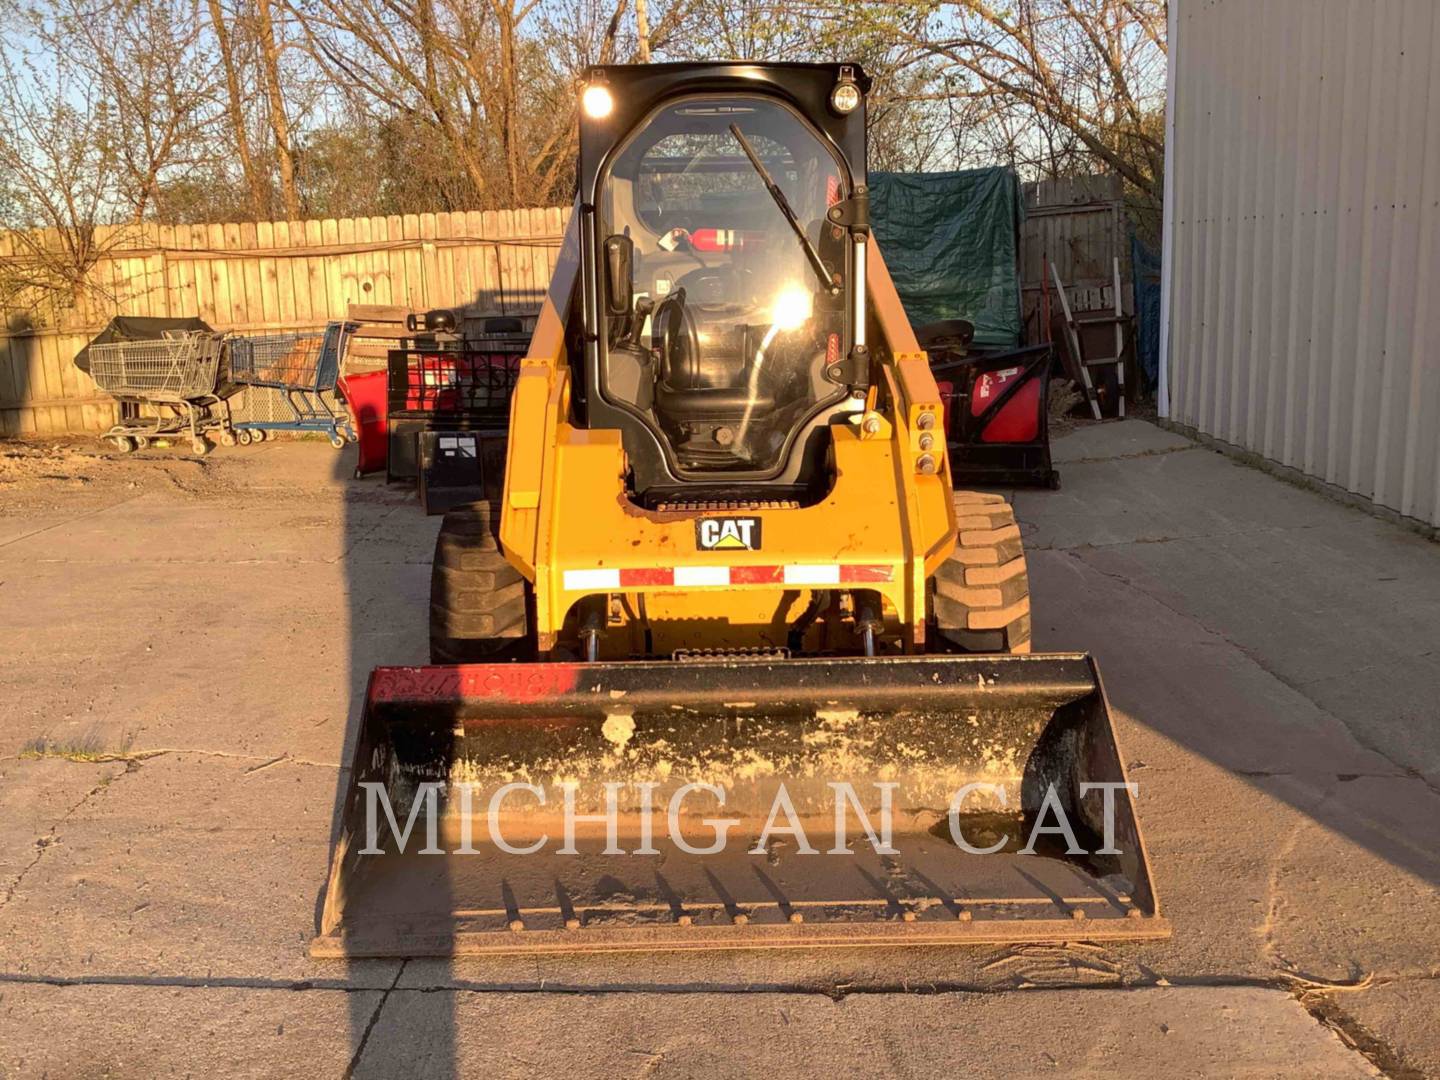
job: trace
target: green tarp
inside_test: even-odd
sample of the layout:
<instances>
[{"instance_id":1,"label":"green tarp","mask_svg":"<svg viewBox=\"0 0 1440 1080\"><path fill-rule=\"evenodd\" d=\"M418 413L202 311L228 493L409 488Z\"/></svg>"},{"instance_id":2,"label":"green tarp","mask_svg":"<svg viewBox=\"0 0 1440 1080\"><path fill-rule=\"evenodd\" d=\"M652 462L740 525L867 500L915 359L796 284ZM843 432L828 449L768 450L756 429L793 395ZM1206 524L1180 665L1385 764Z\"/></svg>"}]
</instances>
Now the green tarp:
<instances>
[{"instance_id":1,"label":"green tarp","mask_svg":"<svg viewBox=\"0 0 1440 1080\"><path fill-rule=\"evenodd\" d=\"M916 326L944 319L963 318L976 325L975 344L998 347L1017 347L1021 342L1020 286L1018 272L1019 227L1024 214L1019 180L1011 169L999 167L935 173L870 173L871 218L876 237L909 319Z\"/></svg>"}]
</instances>

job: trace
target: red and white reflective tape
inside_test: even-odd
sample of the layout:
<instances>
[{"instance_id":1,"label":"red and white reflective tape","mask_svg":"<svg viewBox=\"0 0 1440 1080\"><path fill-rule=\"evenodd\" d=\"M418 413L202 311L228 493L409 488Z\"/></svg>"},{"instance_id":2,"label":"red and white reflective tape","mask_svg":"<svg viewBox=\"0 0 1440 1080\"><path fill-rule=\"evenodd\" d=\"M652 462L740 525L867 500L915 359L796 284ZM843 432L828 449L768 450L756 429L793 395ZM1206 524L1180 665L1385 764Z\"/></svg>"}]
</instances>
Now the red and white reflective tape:
<instances>
[{"instance_id":1,"label":"red and white reflective tape","mask_svg":"<svg viewBox=\"0 0 1440 1080\"><path fill-rule=\"evenodd\" d=\"M810 586L889 583L894 579L894 566L878 564L842 564L829 563L756 566L718 566L700 565L646 568L600 568L567 570L562 574L565 591L590 592L662 587L728 587L738 585L791 585Z\"/></svg>"}]
</instances>

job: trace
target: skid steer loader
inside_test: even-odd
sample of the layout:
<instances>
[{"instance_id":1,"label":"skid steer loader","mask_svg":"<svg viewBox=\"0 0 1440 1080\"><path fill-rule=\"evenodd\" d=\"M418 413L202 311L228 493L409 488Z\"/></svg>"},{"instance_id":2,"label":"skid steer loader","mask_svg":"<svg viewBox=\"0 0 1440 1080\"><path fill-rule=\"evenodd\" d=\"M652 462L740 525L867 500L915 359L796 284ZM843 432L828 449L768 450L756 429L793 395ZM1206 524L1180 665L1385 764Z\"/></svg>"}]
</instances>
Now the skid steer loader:
<instances>
[{"instance_id":1,"label":"skid steer loader","mask_svg":"<svg viewBox=\"0 0 1440 1080\"><path fill-rule=\"evenodd\" d=\"M512 396L505 486L498 500L449 513L436 543L431 600L431 667L380 668L371 674L313 954L363 956L917 944L1165 937L1099 673L1085 654L1031 655L1030 601L1019 529L1001 497L951 489L939 393L870 233L867 210L864 73L857 65L703 63L592 68L581 96L578 195L544 307Z\"/></svg>"}]
</instances>

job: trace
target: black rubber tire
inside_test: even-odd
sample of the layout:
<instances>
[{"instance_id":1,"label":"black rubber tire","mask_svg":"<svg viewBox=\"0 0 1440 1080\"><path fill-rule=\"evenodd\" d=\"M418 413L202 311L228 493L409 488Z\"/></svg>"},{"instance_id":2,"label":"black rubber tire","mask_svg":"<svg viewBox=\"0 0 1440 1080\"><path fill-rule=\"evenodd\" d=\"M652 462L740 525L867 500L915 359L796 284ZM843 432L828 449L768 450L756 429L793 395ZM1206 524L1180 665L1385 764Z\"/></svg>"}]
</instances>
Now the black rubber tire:
<instances>
[{"instance_id":1,"label":"black rubber tire","mask_svg":"<svg viewBox=\"0 0 1440 1080\"><path fill-rule=\"evenodd\" d=\"M1031 618L1027 570L1020 533L1012 509L1002 496L957 490L956 499L958 545L930 582L931 629L936 638L931 648L972 653L1029 653L1031 649Z\"/></svg>"},{"instance_id":2,"label":"black rubber tire","mask_svg":"<svg viewBox=\"0 0 1440 1080\"><path fill-rule=\"evenodd\" d=\"M459 663L534 658L533 638L530 629L531 589L529 583L505 558L498 545L499 510L484 502L447 512L437 539L432 568L430 615L430 654L432 663Z\"/></svg>"}]
</instances>

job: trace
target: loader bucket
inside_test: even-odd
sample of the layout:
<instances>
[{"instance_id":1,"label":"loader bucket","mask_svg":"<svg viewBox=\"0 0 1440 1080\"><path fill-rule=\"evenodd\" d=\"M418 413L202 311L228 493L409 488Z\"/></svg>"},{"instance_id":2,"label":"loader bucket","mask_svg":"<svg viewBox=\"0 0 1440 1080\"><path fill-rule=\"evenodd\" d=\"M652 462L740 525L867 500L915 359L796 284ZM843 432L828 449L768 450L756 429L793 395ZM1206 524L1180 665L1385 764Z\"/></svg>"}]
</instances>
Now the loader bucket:
<instances>
[{"instance_id":1,"label":"loader bucket","mask_svg":"<svg viewBox=\"0 0 1440 1080\"><path fill-rule=\"evenodd\" d=\"M313 956L358 957L1092 940L1166 937L1098 673L1087 655L1050 655L486 665L377 669L371 676Z\"/></svg>"}]
</instances>

